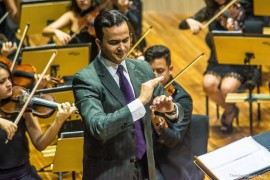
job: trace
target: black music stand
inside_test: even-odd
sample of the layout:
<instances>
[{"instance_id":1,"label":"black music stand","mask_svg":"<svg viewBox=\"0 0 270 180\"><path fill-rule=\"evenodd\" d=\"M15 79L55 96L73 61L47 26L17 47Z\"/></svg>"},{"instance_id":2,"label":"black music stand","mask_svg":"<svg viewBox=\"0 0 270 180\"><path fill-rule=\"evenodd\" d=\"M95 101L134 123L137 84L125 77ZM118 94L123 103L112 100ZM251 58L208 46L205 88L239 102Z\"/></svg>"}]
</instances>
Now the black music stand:
<instances>
[{"instance_id":1,"label":"black music stand","mask_svg":"<svg viewBox=\"0 0 270 180\"><path fill-rule=\"evenodd\" d=\"M248 78L249 100L248 99L249 104L250 122L250 133L252 136L253 132L252 101L253 103L252 95L253 83L252 85L253 71L253 67L250 65L270 65L265 59L270 56L270 50L269 52L270 44L270 36L264 35L254 35L239 33L233 33L218 31L212 31L212 39L214 46L215 53L219 63L222 64L246 65L249 67Z\"/></svg>"}]
</instances>

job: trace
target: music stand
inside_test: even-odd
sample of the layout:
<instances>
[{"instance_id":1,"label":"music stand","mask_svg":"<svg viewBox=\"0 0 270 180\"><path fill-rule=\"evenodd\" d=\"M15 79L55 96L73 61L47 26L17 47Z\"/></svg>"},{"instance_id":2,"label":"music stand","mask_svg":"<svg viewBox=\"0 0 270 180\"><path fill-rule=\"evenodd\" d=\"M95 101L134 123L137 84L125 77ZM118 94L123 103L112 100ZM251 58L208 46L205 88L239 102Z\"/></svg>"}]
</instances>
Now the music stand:
<instances>
[{"instance_id":1,"label":"music stand","mask_svg":"<svg viewBox=\"0 0 270 180\"><path fill-rule=\"evenodd\" d=\"M69 0L28 0L30 1L25 1L21 2L20 7L20 20L19 27L22 31L23 30L26 24L29 23L31 28L29 28L28 34L41 34L42 30L50 23L54 21L60 17L63 14L68 11L69 6L71 5L71 1Z\"/></svg>"},{"instance_id":2,"label":"music stand","mask_svg":"<svg viewBox=\"0 0 270 180\"><path fill-rule=\"evenodd\" d=\"M259 16L270 16L270 0L254 0L253 4L254 4L253 8L254 12L254 15Z\"/></svg>"},{"instance_id":3,"label":"music stand","mask_svg":"<svg viewBox=\"0 0 270 180\"><path fill-rule=\"evenodd\" d=\"M266 61L265 58L270 56L270 50L269 52L270 42L270 36L264 35L254 35L239 33L232 33L220 31L212 31L212 39L214 46L215 53L218 61L221 64L248 65L249 69L248 79L249 85L249 98L248 103L249 101L250 121L250 134L253 135L253 128L252 105L253 101L252 96L252 76L253 70L251 65L269 65L269 62Z\"/></svg>"},{"instance_id":4,"label":"music stand","mask_svg":"<svg viewBox=\"0 0 270 180\"><path fill-rule=\"evenodd\" d=\"M259 16L270 16L270 0L254 0L253 5L254 3L253 7L254 15ZM270 27L264 27L263 30L263 34L270 34Z\"/></svg>"},{"instance_id":5,"label":"music stand","mask_svg":"<svg viewBox=\"0 0 270 180\"><path fill-rule=\"evenodd\" d=\"M83 160L83 139L84 141L83 135L83 131L78 131L74 132L69 132L61 133L61 138L58 139L57 144L57 145L52 147L53 150L50 149L50 151L54 151L54 159L52 164L50 164L51 166L52 172L57 172L59 176L59 179L62 179L62 172L66 172L71 171L72 173L72 179L75 179L75 172L82 172L83 166L82 168ZM44 154L48 153L52 154L49 152L44 152Z\"/></svg>"},{"instance_id":6,"label":"music stand","mask_svg":"<svg viewBox=\"0 0 270 180\"><path fill-rule=\"evenodd\" d=\"M72 76L90 63L91 49L91 43L84 43L80 44L75 44L63 46L58 46L52 45L54 46L31 47L22 48L21 52L22 54L21 64L31 64L37 69L37 73L41 73L46 66L52 54L52 51L57 50L58 54L52 63L47 73L54 77L59 77Z\"/></svg>"}]
</instances>

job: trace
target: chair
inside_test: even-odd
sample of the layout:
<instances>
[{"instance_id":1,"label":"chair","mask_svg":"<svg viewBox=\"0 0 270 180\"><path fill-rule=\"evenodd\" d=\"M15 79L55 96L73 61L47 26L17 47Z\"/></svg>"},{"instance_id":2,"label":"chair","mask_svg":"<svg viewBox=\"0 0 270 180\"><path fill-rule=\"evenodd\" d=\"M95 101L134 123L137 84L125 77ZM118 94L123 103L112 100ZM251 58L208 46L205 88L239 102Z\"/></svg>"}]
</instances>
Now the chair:
<instances>
[{"instance_id":1,"label":"chair","mask_svg":"<svg viewBox=\"0 0 270 180\"><path fill-rule=\"evenodd\" d=\"M207 153L208 140L209 134L209 117L205 115L193 114L191 120L191 142L193 151L196 156L199 156L203 154Z\"/></svg>"}]
</instances>

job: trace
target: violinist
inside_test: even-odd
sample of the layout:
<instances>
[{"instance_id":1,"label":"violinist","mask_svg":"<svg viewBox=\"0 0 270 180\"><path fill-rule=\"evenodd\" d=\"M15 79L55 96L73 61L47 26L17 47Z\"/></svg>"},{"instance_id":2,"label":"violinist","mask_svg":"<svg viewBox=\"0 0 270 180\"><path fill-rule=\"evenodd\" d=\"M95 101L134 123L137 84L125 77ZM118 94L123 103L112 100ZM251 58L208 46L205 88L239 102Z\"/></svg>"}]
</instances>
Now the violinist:
<instances>
[{"instance_id":1,"label":"violinist","mask_svg":"<svg viewBox=\"0 0 270 180\"><path fill-rule=\"evenodd\" d=\"M235 118L238 119L239 112L239 108L235 104L231 103L226 103L225 99L228 93L236 92L239 87L247 80L248 70L247 66L237 65L233 65L219 64L215 55L214 51L214 47L211 41L209 32L206 37L206 42L210 49L210 55L207 68L204 73L203 84L203 88L207 96L216 103L224 109L224 111L221 117L221 126L220 130L224 133L231 133L233 130L233 121ZM247 18L251 16L252 4L252 0L240 0L240 3L233 5L220 17L219 17L209 25L209 30L222 30L224 31L241 30L244 28L243 21ZM226 4L229 3L229 0L205 0L206 6L193 16L182 21L179 26L180 29L189 29L195 34L199 33L202 29L203 25L202 23L209 20L212 17ZM236 18L227 15L237 14L241 16ZM227 17L226 21L224 23L224 17Z\"/></svg>"},{"instance_id":2,"label":"violinist","mask_svg":"<svg viewBox=\"0 0 270 180\"><path fill-rule=\"evenodd\" d=\"M76 109L72 104L72 106L67 102L58 106L58 111L55 120L45 133L43 133L39 124L38 118L34 116L31 112L25 112L17 125L14 124L13 121L16 117L13 115L6 114L1 111L0 126L0 135L1 133L0 142L0 179L37 180L41 179L38 175L34 167L30 165L29 156L29 152L28 141L26 135L26 131L29 136L31 141L36 149L40 151L45 149L55 139L57 134L63 123ZM8 66L0 61L0 102L12 96L12 80L11 73ZM10 140L5 144L5 139Z\"/></svg>"},{"instance_id":3,"label":"violinist","mask_svg":"<svg viewBox=\"0 0 270 180\"><path fill-rule=\"evenodd\" d=\"M102 10L103 6L107 3L106 1L102 4L98 5L94 0L71 0L71 6L70 10L65 13L55 21L43 29L43 35L47 36L51 36L55 35L58 41L60 41L61 45L65 45L75 43L84 43L88 42L92 43L91 54L91 60L98 54L98 49L95 43L95 33L93 25L94 20L97 14ZM70 26L71 33L69 34L63 31L62 28L66 27Z\"/></svg>"},{"instance_id":4,"label":"violinist","mask_svg":"<svg viewBox=\"0 0 270 180\"><path fill-rule=\"evenodd\" d=\"M152 121L155 130L154 149L157 176L157 180L170 179L182 179L189 180L198 179L203 179L203 173L199 171L193 162L193 155L191 147L190 125L191 121L192 107L192 98L178 83L174 81L169 89L164 90L172 97L174 101L182 105L184 110L184 117L182 121L178 123L174 124L167 121L163 122L162 120L158 125ZM172 80L173 67L171 63L171 57L170 50L166 46L160 45L155 45L148 48L145 53L145 60L149 62L157 78L158 77L163 76L164 80L160 83L164 86Z\"/></svg>"}]
</instances>

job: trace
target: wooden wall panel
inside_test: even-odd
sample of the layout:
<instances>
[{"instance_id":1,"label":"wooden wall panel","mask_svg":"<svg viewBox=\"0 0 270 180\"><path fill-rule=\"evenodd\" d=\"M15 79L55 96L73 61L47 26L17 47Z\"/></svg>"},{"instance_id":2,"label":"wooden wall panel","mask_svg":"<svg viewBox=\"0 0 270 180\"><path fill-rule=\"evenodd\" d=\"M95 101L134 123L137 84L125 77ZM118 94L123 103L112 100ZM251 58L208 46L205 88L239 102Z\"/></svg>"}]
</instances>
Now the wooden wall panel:
<instances>
[{"instance_id":1,"label":"wooden wall panel","mask_svg":"<svg viewBox=\"0 0 270 180\"><path fill-rule=\"evenodd\" d=\"M203 0L142 0L143 2L143 6L144 12L153 11L161 13L165 13L170 12L181 14L192 14L196 12L205 5Z\"/></svg>"}]
</instances>

